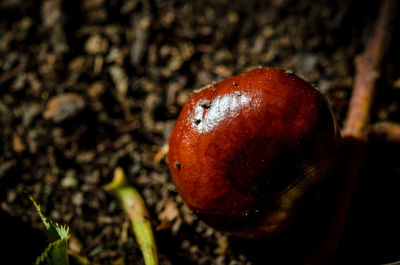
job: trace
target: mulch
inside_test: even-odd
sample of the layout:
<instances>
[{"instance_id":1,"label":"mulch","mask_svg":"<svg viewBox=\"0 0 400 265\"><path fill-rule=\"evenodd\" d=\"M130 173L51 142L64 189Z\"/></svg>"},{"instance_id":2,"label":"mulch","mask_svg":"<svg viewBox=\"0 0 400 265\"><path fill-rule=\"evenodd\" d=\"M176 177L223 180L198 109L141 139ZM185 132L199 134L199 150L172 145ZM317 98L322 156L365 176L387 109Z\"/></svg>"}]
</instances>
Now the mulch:
<instances>
[{"instance_id":1,"label":"mulch","mask_svg":"<svg viewBox=\"0 0 400 265\"><path fill-rule=\"evenodd\" d=\"M144 264L127 219L115 199L104 191L103 186L111 180L113 169L118 165L123 167L131 184L139 189L149 209L157 240L161 264L265 264L269 259L268 244L264 240L250 241L235 238L214 230L197 219L179 197L171 181L166 160L168 138L181 108L194 89L261 65L289 69L317 87L329 99L338 123L343 125L351 92L354 73L353 59L362 50L376 18L379 1L322 1L300 0L246 1L112 0L2 0L0 5L0 201L1 239L7 248L2 250L2 260L12 260L14 264L32 263L46 244L45 233L38 215L23 191L30 193L43 207L45 214L58 223L68 225L72 233L70 249L89 258L92 264ZM400 235L398 212L400 174L399 147L372 140L339 249L339 264L379 264L400 259L397 242ZM400 122L400 63L399 41L400 23L395 26L392 46L382 76L374 114L374 121L381 120ZM272 264L285 264L290 254L283 250L273 257Z\"/></svg>"}]
</instances>

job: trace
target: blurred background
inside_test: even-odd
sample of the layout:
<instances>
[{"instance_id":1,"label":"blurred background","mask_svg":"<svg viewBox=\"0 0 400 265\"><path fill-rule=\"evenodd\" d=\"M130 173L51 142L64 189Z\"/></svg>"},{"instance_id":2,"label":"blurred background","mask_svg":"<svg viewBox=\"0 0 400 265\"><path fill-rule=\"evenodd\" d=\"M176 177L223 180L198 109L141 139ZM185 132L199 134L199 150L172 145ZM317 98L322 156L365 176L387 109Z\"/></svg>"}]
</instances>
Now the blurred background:
<instances>
[{"instance_id":1,"label":"blurred background","mask_svg":"<svg viewBox=\"0 0 400 265\"><path fill-rule=\"evenodd\" d=\"M156 234L161 264L265 264L271 255L275 263L285 264L291 253L270 253L263 241L249 242L229 237L199 222L182 202L170 180L166 158L168 137L181 108L193 90L258 66L275 66L289 70L313 84L329 99L339 124L343 124L352 88L354 72L353 62L355 55L361 52L373 27L380 1L342 0L333 1L289 0L256 1L226 0L214 1L110 0L0 0L0 205L1 239L7 247L1 250L2 259L30 265L46 245L45 233L38 215L22 191L27 191L42 205L45 213L58 223L69 225L72 233L69 249L89 258L92 264L144 264L127 219L115 200L102 189L111 179L113 170L118 164L124 168L131 183L139 189L149 208ZM400 162L399 147L372 140L366 163L359 181L339 249L339 264L380 264L399 260L400 219L396 217L400 200ZM381 120L400 122L400 57L399 48L400 24L396 21L390 52L384 67L374 113L374 121Z\"/></svg>"}]
</instances>

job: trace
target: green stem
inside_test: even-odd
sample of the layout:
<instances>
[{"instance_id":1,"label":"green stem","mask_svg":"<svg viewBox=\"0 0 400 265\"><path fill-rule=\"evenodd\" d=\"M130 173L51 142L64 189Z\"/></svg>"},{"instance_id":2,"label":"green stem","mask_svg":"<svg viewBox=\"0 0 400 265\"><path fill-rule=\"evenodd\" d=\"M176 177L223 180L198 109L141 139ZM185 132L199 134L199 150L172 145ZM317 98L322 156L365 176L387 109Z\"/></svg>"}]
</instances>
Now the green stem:
<instances>
[{"instance_id":1,"label":"green stem","mask_svg":"<svg viewBox=\"0 0 400 265\"><path fill-rule=\"evenodd\" d=\"M114 179L104 188L107 190L112 192L118 199L122 205L123 209L130 219L135 236L143 255L145 264L148 265L158 265L158 260L157 249L151 225L149 214L144 201L138 191L127 183L124 171L119 167L117 167L114 172Z\"/></svg>"}]
</instances>

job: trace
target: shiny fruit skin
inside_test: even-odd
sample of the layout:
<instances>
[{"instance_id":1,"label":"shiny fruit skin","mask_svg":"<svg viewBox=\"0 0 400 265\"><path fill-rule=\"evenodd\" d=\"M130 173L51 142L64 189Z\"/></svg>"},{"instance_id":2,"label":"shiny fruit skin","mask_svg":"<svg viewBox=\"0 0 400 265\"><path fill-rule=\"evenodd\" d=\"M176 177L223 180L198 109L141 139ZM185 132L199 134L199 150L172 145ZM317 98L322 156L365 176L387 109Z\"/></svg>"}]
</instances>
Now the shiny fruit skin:
<instances>
[{"instance_id":1,"label":"shiny fruit skin","mask_svg":"<svg viewBox=\"0 0 400 265\"><path fill-rule=\"evenodd\" d=\"M330 109L324 97L310 85L296 76L276 68L259 68L211 85L194 94L183 107L169 141L169 168L178 192L188 206L204 221L210 225L237 235L247 237L256 237L274 235L286 230L295 220L298 213L296 208L307 197L314 196L313 187L323 180L332 166L338 137L336 125Z\"/></svg>"}]
</instances>

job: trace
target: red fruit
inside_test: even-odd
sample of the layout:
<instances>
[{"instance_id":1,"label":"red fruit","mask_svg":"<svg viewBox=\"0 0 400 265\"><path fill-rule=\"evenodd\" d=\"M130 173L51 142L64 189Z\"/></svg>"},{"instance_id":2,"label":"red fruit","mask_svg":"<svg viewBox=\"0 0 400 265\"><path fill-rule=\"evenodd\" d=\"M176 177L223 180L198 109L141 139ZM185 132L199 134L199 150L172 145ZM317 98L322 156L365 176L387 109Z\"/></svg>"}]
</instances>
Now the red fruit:
<instances>
[{"instance_id":1,"label":"red fruit","mask_svg":"<svg viewBox=\"0 0 400 265\"><path fill-rule=\"evenodd\" d=\"M296 207L311 193L313 187L323 179L332 164L337 138L337 129L330 109L324 97L310 85L296 76L275 68L259 68L233 77L209 86L194 94L183 107L171 136L169 144L169 157L170 171L179 194L194 212L207 223L222 230L228 231L240 236L250 237L272 235L286 230L295 219L298 212Z\"/></svg>"}]
</instances>

